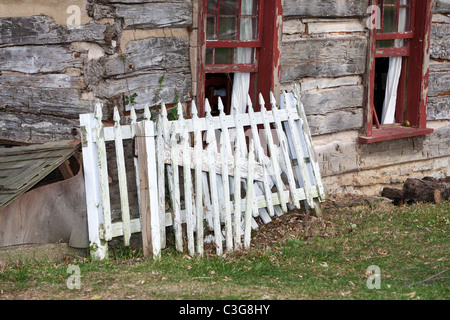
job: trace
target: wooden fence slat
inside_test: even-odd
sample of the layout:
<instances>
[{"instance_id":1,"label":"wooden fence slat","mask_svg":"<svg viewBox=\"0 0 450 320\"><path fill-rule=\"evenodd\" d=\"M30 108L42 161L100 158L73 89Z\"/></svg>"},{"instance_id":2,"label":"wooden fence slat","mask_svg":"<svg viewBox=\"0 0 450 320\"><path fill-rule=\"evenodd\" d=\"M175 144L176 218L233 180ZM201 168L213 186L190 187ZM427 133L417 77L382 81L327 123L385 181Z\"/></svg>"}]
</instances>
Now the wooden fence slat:
<instances>
[{"instance_id":1,"label":"wooden fence slat","mask_svg":"<svg viewBox=\"0 0 450 320\"><path fill-rule=\"evenodd\" d=\"M293 93L297 100L297 112L302 120L302 129L305 134L305 140L307 147L310 156L313 174L315 178L316 187L317 187L319 195L319 199L324 202L325 198L325 191L322 180L318 162L316 158L316 155L313 147L310 129L307 119L305 110L303 104L301 100L301 95L298 87L295 83Z\"/></svg>"},{"instance_id":2,"label":"wooden fence slat","mask_svg":"<svg viewBox=\"0 0 450 320\"><path fill-rule=\"evenodd\" d=\"M183 152L183 169L184 191L186 223L187 242L189 255L193 256L195 253L194 228L193 210L193 206L192 201L193 201L192 192L192 182L190 160L191 160L187 152ZM190 140L188 132L185 123L186 121L183 116L182 107L180 102L177 107L179 111L179 116L178 121L180 125L181 137L181 145L183 150L186 150L190 148Z\"/></svg>"},{"instance_id":3,"label":"wooden fence slat","mask_svg":"<svg viewBox=\"0 0 450 320\"><path fill-rule=\"evenodd\" d=\"M177 142L176 135L177 135L174 130L171 135L170 142L171 149L172 167L172 189L170 191L173 209L173 225L175 233L176 249L181 252L183 251L183 247L181 217L181 211L179 183L179 171L177 161L179 155Z\"/></svg>"},{"instance_id":4,"label":"wooden fence slat","mask_svg":"<svg viewBox=\"0 0 450 320\"><path fill-rule=\"evenodd\" d=\"M206 119L208 123L207 137L206 140L208 153L209 171L209 175L211 195L211 199L213 214L213 221L214 235L217 255L222 256L223 252L222 241L220 212L218 192L218 183L216 174L216 170L214 162L214 152L216 152L217 147L216 143L215 134L213 127L208 125L213 123L212 122L211 108L207 99L205 103Z\"/></svg>"},{"instance_id":5,"label":"wooden fence slat","mask_svg":"<svg viewBox=\"0 0 450 320\"><path fill-rule=\"evenodd\" d=\"M253 106L249 95L248 98L248 112L250 119L252 135L254 143L256 154L256 158L258 162L262 163L263 167L263 170L265 170L265 154L260 141L259 132L255 122L254 121L254 113ZM274 216L274 208L271 202L271 192L268 179L269 175L265 174L264 179L262 183L258 183L260 189L262 184L263 193L266 199L266 207L268 210L270 216ZM268 219L266 218L267 222L265 221L263 222L267 223L271 221L270 217Z\"/></svg>"},{"instance_id":6,"label":"wooden fence slat","mask_svg":"<svg viewBox=\"0 0 450 320\"><path fill-rule=\"evenodd\" d=\"M278 107L277 107L275 99L272 92L270 96L271 100L272 111L274 119L274 123L279 141L281 154L281 157L284 163L291 197L291 201L296 208L300 208L299 198L298 200L295 192L296 186L294 176L290 159L288 151L287 139L282 126L281 121L278 115L279 111Z\"/></svg>"},{"instance_id":7,"label":"wooden fence slat","mask_svg":"<svg viewBox=\"0 0 450 320\"><path fill-rule=\"evenodd\" d=\"M138 205L140 204L140 188L139 183L140 185L139 176L139 167L138 162L136 144L133 151L134 152L133 157L133 161L135 169L135 177L137 193ZM130 125L132 139L136 137L137 127L137 118L134 106L132 106L130 110ZM139 210L139 214L140 216L140 212Z\"/></svg>"},{"instance_id":8,"label":"wooden fence slat","mask_svg":"<svg viewBox=\"0 0 450 320\"><path fill-rule=\"evenodd\" d=\"M158 192L159 190L158 201L161 225L160 227L161 243L163 249L166 243L165 220L166 203L165 194L165 160L164 149L165 145L163 133L163 118L161 114L159 114L157 122L157 136L156 140L157 146L157 162L158 184ZM164 104L162 107L164 108Z\"/></svg>"},{"instance_id":9,"label":"wooden fence slat","mask_svg":"<svg viewBox=\"0 0 450 320\"><path fill-rule=\"evenodd\" d=\"M230 196L230 190L228 169L228 165L224 156L221 157L222 171L222 178L223 188L224 202L225 212L224 210L225 224L225 231L226 245L227 251L233 251L233 245L232 228L231 219ZM222 155L226 154L224 142L223 144L222 142L220 151ZM225 141L225 133L223 130L221 141Z\"/></svg>"},{"instance_id":10,"label":"wooden fence slat","mask_svg":"<svg viewBox=\"0 0 450 320\"><path fill-rule=\"evenodd\" d=\"M299 183L303 180L303 186L305 190L306 200L310 207L314 207L313 197L312 195L311 184L306 166L305 159L306 158L301 144L299 135L300 133L297 129L295 123L293 112L294 111L293 107L286 97L286 92L282 96L284 97L285 107L288 113L288 125L291 133L288 138L292 139L293 144L294 148L292 150L292 156L296 157L300 172L298 176Z\"/></svg>"},{"instance_id":11,"label":"wooden fence slat","mask_svg":"<svg viewBox=\"0 0 450 320\"><path fill-rule=\"evenodd\" d=\"M195 202L196 226L197 248L197 252L201 257L203 254L203 245L204 241L203 236L203 221L204 217L203 204L202 202L203 198L203 186L202 157L203 143L200 128L197 124L199 123L198 113L195 101L192 101L192 105L191 109L194 128L194 151L195 173Z\"/></svg>"},{"instance_id":12,"label":"wooden fence slat","mask_svg":"<svg viewBox=\"0 0 450 320\"><path fill-rule=\"evenodd\" d=\"M272 172L269 173L274 177L278 195L280 199L280 203L282 211L287 212L287 208L286 204L288 200L284 198L284 184L282 181L280 168L278 162L278 151L274 141L271 128L268 119L267 109L266 109L264 100L262 94L260 94L259 97L260 106L263 120L265 137L267 144L269 153L272 166L271 165Z\"/></svg>"},{"instance_id":13,"label":"wooden fence slat","mask_svg":"<svg viewBox=\"0 0 450 320\"><path fill-rule=\"evenodd\" d=\"M117 107L114 107L114 111L113 115L115 136L115 143L116 159L118 175L119 190L121 210L121 214L123 226L123 236L124 246L129 246L130 244L131 233L130 228L130 214L127 183L127 178L125 165L124 152L123 146L122 135L120 123L120 116Z\"/></svg>"},{"instance_id":14,"label":"wooden fence slat","mask_svg":"<svg viewBox=\"0 0 450 320\"><path fill-rule=\"evenodd\" d=\"M257 211L255 204L255 197L253 176L252 172L254 161L254 145L253 140L250 140L249 152L248 161L248 170L249 172L247 180L246 206L244 224L245 224L244 233L244 249L248 249L250 247L251 233L251 219L254 212Z\"/></svg>"},{"instance_id":15,"label":"wooden fence slat","mask_svg":"<svg viewBox=\"0 0 450 320\"><path fill-rule=\"evenodd\" d=\"M112 238L111 233L111 214L110 203L109 186L108 175L107 162L105 141L103 132L102 115L102 109L101 104L97 103L95 107L95 111L94 115L96 119L97 123L96 138L97 153L98 157L99 175L100 183L101 197L103 212L103 217L104 239L109 242Z\"/></svg>"},{"instance_id":16,"label":"wooden fence slat","mask_svg":"<svg viewBox=\"0 0 450 320\"><path fill-rule=\"evenodd\" d=\"M241 183L240 170L236 170L234 178L234 238L234 247L238 250L242 248L241 239L241 218L242 214L241 205ZM235 168L239 168L241 165L241 154L240 149L239 140L236 140L235 148L234 153L235 157L234 158L234 164Z\"/></svg>"},{"instance_id":17,"label":"wooden fence slat","mask_svg":"<svg viewBox=\"0 0 450 320\"><path fill-rule=\"evenodd\" d=\"M96 138L92 133L96 131L96 125L98 124L92 113L90 114L84 114L80 115L80 126L83 157L83 168L85 183L86 205L87 211L88 229L89 243L91 248L95 249L90 252L91 256L97 260L102 260L108 257L108 244L100 238L100 226L103 225L103 211L100 187L98 159L96 143Z\"/></svg>"}]
</instances>

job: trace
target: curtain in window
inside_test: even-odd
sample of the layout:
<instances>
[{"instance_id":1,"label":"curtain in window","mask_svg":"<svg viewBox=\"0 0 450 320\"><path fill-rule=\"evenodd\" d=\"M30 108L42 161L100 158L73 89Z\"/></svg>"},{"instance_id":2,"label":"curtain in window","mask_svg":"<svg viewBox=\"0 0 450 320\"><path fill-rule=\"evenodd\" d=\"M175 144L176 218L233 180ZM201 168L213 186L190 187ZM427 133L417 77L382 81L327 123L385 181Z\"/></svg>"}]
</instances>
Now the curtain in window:
<instances>
[{"instance_id":1,"label":"curtain in window","mask_svg":"<svg viewBox=\"0 0 450 320\"><path fill-rule=\"evenodd\" d=\"M232 93L232 103L236 103L238 107L237 109L242 113L246 112L247 100L249 91L250 77L250 73L235 73L234 75ZM251 40L253 36L253 28L251 19L241 19L240 26L240 40ZM251 63L252 61L253 48L237 48L236 53L236 63ZM242 0L241 7L241 14L248 14L254 11L254 0ZM234 115L233 107L229 112Z\"/></svg>"},{"instance_id":2,"label":"curtain in window","mask_svg":"<svg viewBox=\"0 0 450 320\"><path fill-rule=\"evenodd\" d=\"M396 110L397 94L400 76L402 71L402 61L403 57L389 57L389 68L387 76L386 85L385 97L383 105L382 113L381 124L391 124L395 123L395 114ZM406 28L406 8L400 8L399 13L398 32L404 32ZM395 47L403 47L405 39L397 39L393 42ZM406 5L408 0L400 0L400 4Z\"/></svg>"}]
</instances>

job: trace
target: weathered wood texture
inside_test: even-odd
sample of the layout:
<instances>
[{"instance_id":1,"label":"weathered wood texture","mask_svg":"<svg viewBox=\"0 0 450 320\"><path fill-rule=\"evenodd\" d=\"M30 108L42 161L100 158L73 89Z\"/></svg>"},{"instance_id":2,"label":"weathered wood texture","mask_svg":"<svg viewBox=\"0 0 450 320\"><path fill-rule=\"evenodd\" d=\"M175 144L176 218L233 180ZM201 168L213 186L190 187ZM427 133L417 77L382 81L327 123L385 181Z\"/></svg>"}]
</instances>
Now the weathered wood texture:
<instances>
[{"instance_id":1,"label":"weathered wood texture","mask_svg":"<svg viewBox=\"0 0 450 320\"><path fill-rule=\"evenodd\" d=\"M426 177L422 179L407 179L403 185L403 189L388 188L384 188L382 192L382 196L392 199L395 203L418 202L433 202L440 203L444 200L448 200L450 195L450 183L449 179L441 181L430 177Z\"/></svg>"},{"instance_id":2,"label":"weathered wood texture","mask_svg":"<svg viewBox=\"0 0 450 320\"><path fill-rule=\"evenodd\" d=\"M296 16L312 18L323 17L353 17L357 16L361 17L366 15L366 11L369 4L369 0L346 0L348 1L332 0L285 0L284 3L283 14L285 17L292 16Z\"/></svg>"},{"instance_id":3,"label":"weathered wood texture","mask_svg":"<svg viewBox=\"0 0 450 320\"><path fill-rule=\"evenodd\" d=\"M88 3L87 8L88 14L95 19L110 18L118 18L122 19L124 29L140 29L151 28L190 26L192 23L192 1L182 1L174 0L172 1L96 1L99 3Z\"/></svg>"},{"instance_id":4,"label":"weathered wood texture","mask_svg":"<svg viewBox=\"0 0 450 320\"><path fill-rule=\"evenodd\" d=\"M335 77L351 75L362 75L365 71L367 49L367 38L359 36L348 37L332 38L301 38L283 41L281 59L281 82L290 82L307 77Z\"/></svg>"}]
</instances>

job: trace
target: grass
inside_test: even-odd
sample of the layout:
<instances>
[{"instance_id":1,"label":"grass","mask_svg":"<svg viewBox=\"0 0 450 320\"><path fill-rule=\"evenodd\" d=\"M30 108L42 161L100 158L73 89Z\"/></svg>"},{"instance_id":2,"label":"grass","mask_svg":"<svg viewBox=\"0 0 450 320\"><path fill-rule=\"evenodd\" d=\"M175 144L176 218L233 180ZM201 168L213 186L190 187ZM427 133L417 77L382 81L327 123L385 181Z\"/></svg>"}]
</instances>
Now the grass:
<instances>
[{"instance_id":1,"label":"grass","mask_svg":"<svg viewBox=\"0 0 450 320\"><path fill-rule=\"evenodd\" d=\"M170 248L163 251L161 260L143 259L140 249L118 248L109 260L100 262L84 258L68 259L64 262L54 263L29 262L0 264L0 299L214 299L263 299L372 300L388 299L393 300L445 300L450 298L450 271L430 278L449 268L449 246L448 233L450 214L450 204L446 202L439 204L420 204L398 207L388 204L365 204L353 206L324 205L324 218L315 225L315 236L298 234L258 249L232 253L223 258L209 256L191 258ZM66 272L69 265L77 265L80 270L80 290L67 289L67 280L72 275ZM377 266L380 271L380 289L369 289L367 284L373 284L370 266Z\"/></svg>"}]
</instances>

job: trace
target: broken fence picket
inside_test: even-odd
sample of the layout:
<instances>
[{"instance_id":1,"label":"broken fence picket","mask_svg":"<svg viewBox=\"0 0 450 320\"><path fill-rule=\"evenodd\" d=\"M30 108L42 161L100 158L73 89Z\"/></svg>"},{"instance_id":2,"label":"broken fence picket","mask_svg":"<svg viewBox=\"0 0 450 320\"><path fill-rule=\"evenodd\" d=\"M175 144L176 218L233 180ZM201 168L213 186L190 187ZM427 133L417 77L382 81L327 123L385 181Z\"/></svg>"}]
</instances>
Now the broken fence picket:
<instances>
[{"instance_id":1,"label":"broken fence picket","mask_svg":"<svg viewBox=\"0 0 450 320\"><path fill-rule=\"evenodd\" d=\"M320 213L318 202L323 201L325 196L309 130L299 92L295 86L294 92L282 94L281 110L271 93L270 110L266 109L264 100L259 96L260 112L255 112L249 97L248 102L249 113L240 114L232 103L235 115L225 115L222 103L219 98L219 117L212 117L209 102L205 102L206 117L199 118L195 103L191 105L192 115L190 119L183 118L182 105L178 104L178 120L169 121L164 104L156 121L151 121L148 107L144 108L144 120L137 121L134 107L130 113L130 125L120 125L120 118L116 107L114 111L114 127L105 127L102 123L102 105L97 103L94 114L80 115L89 230L89 237L94 256L100 259L107 257L107 242L114 237L123 237L124 245L129 245L132 233L141 232L145 256L159 256L166 243L166 226L173 226L176 250L183 251L185 246L190 255L204 253L205 231L212 234L217 254L223 255L224 244L227 251L250 247L250 228L258 228L256 217L268 224L274 215L280 215L287 211L288 206L299 208L302 203ZM134 162L139 206L139 217L131 220L123 145L123 140L135 139L137 157ZM108 175L108 155L104 144L109 140L114 142L119 184L121 221L112 223Z\"/></svg>"}]
</instances>

